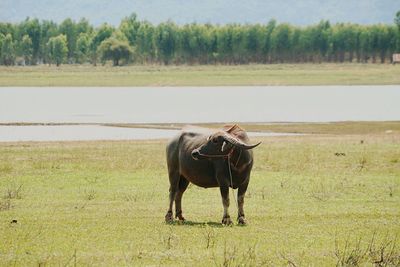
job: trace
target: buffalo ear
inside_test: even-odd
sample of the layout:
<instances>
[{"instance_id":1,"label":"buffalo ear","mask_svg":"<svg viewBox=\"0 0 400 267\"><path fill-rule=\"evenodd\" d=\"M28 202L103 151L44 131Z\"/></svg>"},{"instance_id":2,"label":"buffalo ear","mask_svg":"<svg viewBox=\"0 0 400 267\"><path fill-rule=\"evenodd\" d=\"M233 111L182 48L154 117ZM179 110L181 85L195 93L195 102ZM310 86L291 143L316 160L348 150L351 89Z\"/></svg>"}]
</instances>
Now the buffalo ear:
<instances>
[{"instance_id":1,"label":"buffalo ear","mask_svg":"<svg viewBox=\"0 0 400 267\"><path fill-rule=\"evenodd\" d=\"M228 132L226 133L230 133L237 127L239 126L236 124L232 125L231 127L224 131Z\"/></svg>"}]
</instances>

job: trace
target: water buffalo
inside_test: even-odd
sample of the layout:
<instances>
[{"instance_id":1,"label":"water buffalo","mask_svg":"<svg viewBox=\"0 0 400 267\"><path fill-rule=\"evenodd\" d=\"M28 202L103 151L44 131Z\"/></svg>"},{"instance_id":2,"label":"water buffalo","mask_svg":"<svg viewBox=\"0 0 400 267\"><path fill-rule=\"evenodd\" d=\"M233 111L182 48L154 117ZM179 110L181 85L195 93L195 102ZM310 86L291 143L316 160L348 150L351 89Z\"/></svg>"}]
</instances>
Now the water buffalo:
<instances>
[{"instance_id":1,"label":"water buffalo","mask_svg":"<svg viewBox=\"0 0 400 267\"><path fill-rule=\"evenodd\" d=\"M172 209L175 200L175 217L181 221L185 220L182 214L181 200L183 194L190 183L206 188L215 187L219 187L222 198L224 210L222 224L232 224L228 210L229 206L229 187L238 188L237 201L238 199L238 217L237 219L239 224L246 224L245 216L243 207L244 203L244 198L250 179L250 174L253 164L253 155L251 149L261 144L250 145L248 137L245 131L237 125L230 125L218 130L190 126L184 127L179 135L178 135L169 142L166 149L167 161L170 185L169 192L169 207L165 218L166 222L170 222L174 221Z\"/></svg>"}]
</instances>

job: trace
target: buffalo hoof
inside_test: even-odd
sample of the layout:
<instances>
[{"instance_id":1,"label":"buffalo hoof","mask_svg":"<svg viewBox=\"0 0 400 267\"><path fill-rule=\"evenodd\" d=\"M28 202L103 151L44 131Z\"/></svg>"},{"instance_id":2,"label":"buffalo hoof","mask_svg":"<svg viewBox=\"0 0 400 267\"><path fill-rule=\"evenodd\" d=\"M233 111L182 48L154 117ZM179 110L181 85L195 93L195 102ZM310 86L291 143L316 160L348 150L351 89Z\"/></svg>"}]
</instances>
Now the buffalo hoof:
<instances>
[{"instance_id":1,"label":"buffalo hoof","mask_svg":"<svg viewBox=\"0 0 400 267\"><path fill-rule=\"evenodd\" d=\"M172 223L174 221L172 212L168 212L165 216L165 222L168 223Z\"/></svg>"},{"instance_id":2,"label":"buffalo hoof","mask_svg":"<svg viewBox=\"0 0 400 267\"><path fill-rule=\"evenodd\" d=\"M181 215L178 215L177 217L180 222L185 222L185 218Z\"/></svg>"},{"instance_id":3,"label":"buffalo hoof","mask_svg":"<svg viewBox=\"0 0 400 267\"><path fill-rule=\"evenodd\" d=\"M240 216L239 218L238 216L238 224L243 226L248 224L247 223L247 222L244 216Z\"/></svg>"},{"instance_id":4,"label":"buffalo hoof","mask_svg":"<svg viewBox=\"0 0 400 267\"><path fill-rule=\"evenodd\" d=\"M225 225L232 225L233 223L231 219L229 218L231 217L224 217L222 220L222 224Z\"/></svg>"}]
</instances>

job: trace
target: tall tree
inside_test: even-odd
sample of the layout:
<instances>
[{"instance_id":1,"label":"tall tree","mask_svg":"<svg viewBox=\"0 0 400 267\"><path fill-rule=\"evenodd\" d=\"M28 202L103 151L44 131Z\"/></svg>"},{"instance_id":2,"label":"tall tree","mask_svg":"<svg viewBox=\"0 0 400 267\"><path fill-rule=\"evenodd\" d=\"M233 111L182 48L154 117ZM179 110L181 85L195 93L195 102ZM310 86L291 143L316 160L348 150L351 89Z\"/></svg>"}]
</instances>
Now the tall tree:
<instances>
[{"instance_id":1,"label":"tall tree","mask_svg":"<svg viewBox=\"0 0 400 267\"><path fill-rule=\"evenodd\" d=\"M396 16L394 20L395 23L398 27L400 31L400 9L396 14Z\"/></svg>"},{"instance_id":2,"label":"tall tree","mask_svg":"<svg viewBox=\"0 0 400 267\"><path fill-rule=\"evenodd\" d=\"M331 33L331 26L329 22L330 21L322 21L317 25L315 35L314 47L316 47L319 53L319 61L320 61L326 57L329 47L329 36Z\"/></svg>"},{"instance_id":3,"label":"tall tree","mask_svg":"<svg viewBox=\"0 0 400 267\"><path fill-rule=\"evenodd\" d=\"M5 37L3 33L0 33L0 64L2 64L1 60L2 58L2 48L3 42L5 38Z\"/></svg>"},{"instance_id":4,"label":"tall tree","mask_svg":"<svg viewBox=\"0 0 400 267\"><path fill-rule=\"evenodd\" d=\"M226 64L232 64L233 62L233 45L232 36L233 26L231 25L225 25L227 26L223 26L217 30L217 54L219 62Z\"/></svg>"},{"instance_id":5,"label":"tall tree","mask_svg":"<svg viewBox=\"0 0 400 267\"><path fill-rule=\"evenodd\" d=\"M388 27L387 33L388 39L388 51L387 55L391 64L393 61L392 53L393 54L397 52L397 43L399 39L400 32L395 25L391 27Z\"/></svg>"},{"instance_id":6,"label":"tall tree","mask_svg":"<svg viewBox=\"0 0 400 267\"><path fill-rule=\"evenodd\" d=\"M25 64L29 64L28 65L32 63L33 49L32 41L29 35L24 35L21 42L20 46L21 54L24 58Z\"/></svg>"},{"instance_id":7,"label":"tall tree","mask_svg":"<svg viewBox=\"0 0 400 267\"><path fill-rule=\"evenodd\" d=\"M89 57L91 40L91 35L88 33L81 33L78 38L77 43L76 53L75 57L77 62L81 64L87 62L87 61Z\"/></svg>"},{"instance_id":8,"label":"tall tree","mask_svg":"<svg viewBox=\"0 0 400 267\"><path fill-rule=\"evenodd\" d=\"M114 31L113 27L107 24L103 24L96 30L91 41L90 46L91 61L93 65L97 65L98 53L98 48L101 43L112 35Z\"/></svg>"},{"instance_id":9,"label":"tall tree","mask_svg":"<svg viewBox=\"0 0 400 267\"><path fill-rule=\"evenodd\" d=\"M370 41L371 54L372 58L372 63L376 63L376 57L379 52L380 44L380 29L379 25L371 25L373 26L369 27Z\"/></svg>"},{"instance_id":10,"label":"tall tree","mask_svg":"<svg viewBox=\"0 0 400 267\"><path fill-rule=\"evenodd\" d=\"M291 46L290 53L290 61L295 62L304 62L307 60L306 56L304 49L304 47L308 45L309 42L308 42L307 38L301 38L306 35L304 35L302 30L298 28L294 28L292 33L290 37L290 42Z\"/></svg>"},{"instance_id":11,"label":"tall tree","mask_svg":"<svg viewBox=\"0 0 400 267\"><path fill-rule=\"evenodd\" d=\"M16 25L9 23L4 23L0 22L0 34L4 35L5 37L7 34L11 34L13 38L14 40L17 34Z\"/></svg>"},{"instance_id":12,"label":"tall tree","mask_svg":"<svg viewBox=\"0 0 400 267\"><path fill-rule=\"evenodd\" d=\"M67 37L65 35L61 34L56 37L54 37L50 38L48 43L49 51L49 57L51 61L52 62L53 62L58 66L64 62L67 57L68 53Z\"/></svg>"},{"instance_id":13,"label":"tall tree","mask_svg":"<svg viewBox=\"0 0 400 267\"><path fill-rule=\"evenodd\" d=\"M400 52L400 9L396 14L395 20L394 21L397 26L398 30L397 46L397 52Z\"/></svg>"},{"instance_id":14,"label":"tall tree","mask_svg":"<svg viewBox=\"0 0 400 267\"><path fill-rule=\"evenodd\" d=\"M344 62L345 58L346 46L346 33L345 24L341 23L334 26L330 37L331 47L331 53L333 57L335 62L339 61L340 62Z\"/></svg>"},{"instance_id":15,"label":"tall tree","mask_svg":"<svg viewBox=\"0 0 400 267\"><path fill-rule=\"evenodd\" d=\"M7 65L5 66L14 65L15 61L15 51L13 39L11 34L9 32L4 38L2 41L1 54L1 60L2 64Z\"/></svg>"},{"instance_id":16,"label":"tall tree","mask_svg":"<svg viewBox=\"0 0 400 267\"><path fill-rule=\"evenodd\" d=\"M93 32L93 26L91 26L88 20L84 18L81 18L77 24L76 22L75 28L77 36L80 37L78 36L82 33L87 33L89 34Z\"/></svg>"},{"instance_id":17,"label":"tall tree","mask_svg":"<svg viewBox=\"0 0 400 267\"><path fill-rule=\"evenodd\" d=\"M344 42L345 42L344 46L345 52L349 53L348 54L348 58L349 62L352 62L353 61L354 53L356 50L357 38L357 34L355 26L351 24L346 24L343 30L344 32Z\"/></svg>"},{"instance_id":18,"label":"tall tree","mask_svg":"<svg viewBox=\"0 0 400 267\"><path fill-rule=\"evenodd\" d=\"M254 62L260 61L260 60L262 56L262 51L264 44L264 39L262 35L263 27L259 24L255 24L257 25L248 25L246 28L246 33L245 48L248 55L247 56L247 61Z\"/></svg>"},{"instance_id":19,"label":"tall tree","mask_svg":"<svg viewBox=\"0 0 400 267\"><path fill-rule=\"evenodd\" d=\"M131 46L136 46L136 41L138 33L139 28L141 24L137 19L137 15L134 13L129 16L123 19L121 23L119 28L122 33L124 33L128 40Z\"/></svg>"},{"instance_id":20,"label":"tall tree","mask_svg":"<svg viewBox=\"0 0 400 267\"><path fill-rule=\"evenodd\" d=\"M41 36L39 54L39 62L45 63L45 64L49 62L49 53L47 44L50 38L58 35L58 26L55 22L46 20L43 20L41 24Z\"/></svg>"},{"instance_id":21,"label":"tall tree","mask_svg":"<svg viewBox=\"0 0 400 267\"><path fill-rule=\"evenodd\" d=\"M378 35L378 47L377 49L379 50L380 62L383 63L384 63L387 55L388 49L389 51L390 41L389 31L388 27L384 26L385 25L380 25L380 29Z\"/></svg>"},{"instance_id":22,"label":"tall tree","mask_svg":"<svg viewBox=\"0 0 400 267\"><path fill-rule=\"evenodd\" d=\"M41 31L41 27L40 23L38 19L31 19L27 18L26 20L19 25L19 29L21 38L21 41L23 36L28 35L32 42L32 58L31 62L32 64L36 64L38 60L40 52Z\"/></svg>"},{"instance_id":23,"label":"tall tree","mask_svg":"<svg viewBox=\"0 0 400 267\"><path fill-rule=\"evenodd\" d=\"M371 52L372 48L371 43L371 36L369 27L365 27L365 26L361 28L361 32L359 38L360 51L362 62L367 63L370 57Z\"/></svg>"},{"instance_id":24,"label":"tall tree","mask_svg":"<svg viewBox=\"0 0 400 267\"><path fill-rule=\"evenodd\" d=\"M292 55L294 56L295 60L296 61L301 62L305 62L309 61L310 57L312 57L313 48L312 31L313 29L310 27L308 27L304 29L294 29L293 32L291 36L291 40L290 42L292 47Z\"/></svg>"},{"instance_id":25,"label":"tall tree","mask_svg":"<svg viewBox=\"0 0 400 267\"><path fill-rule=\"evenodd\" d=\"M248 56L249 56L247 48L247 33L243 27L239 25L234 25L232 29L232 52L233 62L236 64L242 64L247 62L248 60Z\"/></svg>"},{"instance_id":26,"label":"tall tree","mask_svg":"<svg viewBox=\"0 0 400 267\"><path fill-rule=\"evenodd\" d=\"M69 18L64 20L61 24L59 28L59 33L65 35L66 37L68 52L68 59L71 60L73 59L76 51L77 31L75 22Z\"/></svg>"},{"instance_id":27,"label":"tall tree","mask_svg":"<svg viewBox=\"0 0 400 267\"><path fill-rule=\"evenodd\" d=\"M276 20L270 20L264 29L262 34L263 38L263 43L262 41L263 46L262 51L264 60L261 62L271 62L272 49L271 36L276 26Z\"/></svg>"},{"instance_id":28,"label":"tall tree","mask_svg":"<svg viewBox=\"0 0 400 267\"><path fill-rule=\"evenodd\" d=\"M154 60L155 56L155 50L154 37L155 31L154 27L151 23L147 22L142 22L139 27L137 31L136 40L136 51L138 56L142 62L142 63L147 62L151 62Z\"/></svg>"},{"instance_id":29,"label":"tall tree","mask_svg":"<svg viewBox=\"0 0 400 267\"><path fill-rule=\"evenodd\" d=\"M288 56L290 47L291 46L290 42L291 26L288 24L281 24L276 27L272 33L271 38L271 47L275 58L281 63L285 61Z\"/></svg>"},{"instance_id":30,"label":"tall tree","mask_svg":"<svg viewBox=\"0 0 400 267\"><path fill-rule=\"evenodd\" d=\"M177 32L177 26L171 22L161 23L156 29L155 39L155 43L157 48L157 55L160 60L166 65L170 63L174 56L176 51L178 39Z\"/></svg>"}]
</instances>

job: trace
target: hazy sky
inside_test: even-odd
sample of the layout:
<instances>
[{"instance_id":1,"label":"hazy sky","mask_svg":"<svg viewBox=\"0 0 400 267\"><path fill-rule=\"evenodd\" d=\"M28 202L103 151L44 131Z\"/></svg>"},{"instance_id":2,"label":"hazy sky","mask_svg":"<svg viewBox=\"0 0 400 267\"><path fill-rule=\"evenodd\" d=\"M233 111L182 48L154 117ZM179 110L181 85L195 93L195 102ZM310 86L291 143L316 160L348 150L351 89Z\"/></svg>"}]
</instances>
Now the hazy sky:
<instances>
[{"instance_id":1,"label":"hazy sky","mask_svg":"<svg viewBox=\"0 0 400 267\"><path fill-rule=\"evenodd\" d=\"M299 25L304 25L316 23L323 19L333 22L351 22L364 24L381 23L392 23L396 12L400 9L400 0L278 0L206 0L200 1L194 0L70 0L0 0L0 21L20 21L28 17L37 17L41 19L50 19L59 22L68 17L76 19L86 16L95 26L105 22L117 25L123 17L135 12L140 19L148 20L154 23L159 23L170 19L179 24L195 22L204 23L265 23L274 18L281 22L288 22Z\"/></svg>"}]
</instances>

